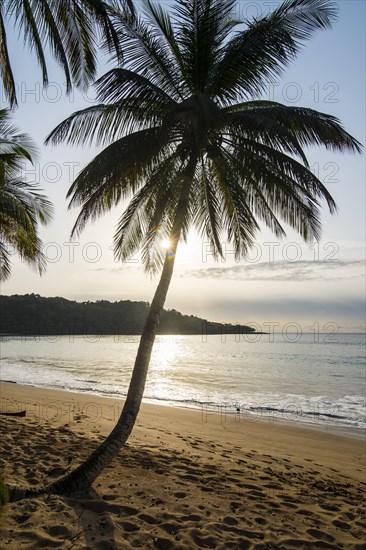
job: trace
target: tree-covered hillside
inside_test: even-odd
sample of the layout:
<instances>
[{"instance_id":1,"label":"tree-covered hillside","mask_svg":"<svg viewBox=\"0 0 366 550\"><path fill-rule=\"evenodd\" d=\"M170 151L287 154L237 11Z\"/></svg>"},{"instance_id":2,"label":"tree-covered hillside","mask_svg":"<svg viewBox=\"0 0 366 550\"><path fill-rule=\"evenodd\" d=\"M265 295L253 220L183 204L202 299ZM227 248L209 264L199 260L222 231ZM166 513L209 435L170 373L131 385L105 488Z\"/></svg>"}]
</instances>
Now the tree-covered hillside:
<instances>
[{"instance_id":1,"label":"tree-covered hillside","mask_svg":"<svg viewBox=\"0 0 366 550\"><path fill-rule=\"evenodd\" d=\"M60 297L48 298L33 294L26 295L0 296L0 330L1 334L22 335L37 335L41 336L71 334L79 335L106 334L112 335L117 334L141 334L148 311L149 306L148 302L138 302L126 301L110 302L105 300L82 302L71 301ZM158 334L212 334L235 333L242 334L254 332L251 327L210 322L204 319L193 316L183 315L174 309L164 311L160 324Z\"/></svg>"}]
</instances>

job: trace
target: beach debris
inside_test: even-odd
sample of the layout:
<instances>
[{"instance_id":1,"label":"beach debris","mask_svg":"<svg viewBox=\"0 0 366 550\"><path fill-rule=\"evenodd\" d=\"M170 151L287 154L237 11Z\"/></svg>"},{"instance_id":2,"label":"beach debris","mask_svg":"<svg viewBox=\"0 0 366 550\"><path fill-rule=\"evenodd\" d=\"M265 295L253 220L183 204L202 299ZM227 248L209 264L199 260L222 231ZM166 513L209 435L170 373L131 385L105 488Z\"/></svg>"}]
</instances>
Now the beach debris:
<instances>
[{"instance_id":1,"label":"beach debris","mask_svg":"<svg viewBox=\"0 0 366 550\"><path fill-rule=\"evenodd\" d=\"M6 412L0 411L0 415L10 416L21 417L25 417L26 415L26 410L22 410L24 411L12 412Z\"/></svg>"}]
</instances>

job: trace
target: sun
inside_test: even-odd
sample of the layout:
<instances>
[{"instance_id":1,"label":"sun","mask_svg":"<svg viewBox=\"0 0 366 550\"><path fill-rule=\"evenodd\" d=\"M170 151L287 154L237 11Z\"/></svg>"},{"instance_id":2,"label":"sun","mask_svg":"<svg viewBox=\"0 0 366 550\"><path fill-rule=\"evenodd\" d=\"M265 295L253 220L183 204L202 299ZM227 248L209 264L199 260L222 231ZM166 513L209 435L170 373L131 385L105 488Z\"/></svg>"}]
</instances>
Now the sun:
<instances>
[{"instance_id":1,"label":"sun","mask_svg":"<svg viewBox=\"0 0 366 550\"><path fill-rule=\"evenodd\" d=\"M163 226L159 226L156 228L156 232L158 236L158 243L161 249L166 251L172 247L172 243L170 239L169 238L168 233Z\"/></svg>"},{"instance_id":2,"label":"sun","mask_svg":"<svg viewBox=\"0 0 366 550\"><path fill-rule=\"evenodd\" d=\"M165 237L161 239L160 243L161 247L165 250L169 249L171 246L171 242L169 238Z\"/></svg>"}]
</instances>

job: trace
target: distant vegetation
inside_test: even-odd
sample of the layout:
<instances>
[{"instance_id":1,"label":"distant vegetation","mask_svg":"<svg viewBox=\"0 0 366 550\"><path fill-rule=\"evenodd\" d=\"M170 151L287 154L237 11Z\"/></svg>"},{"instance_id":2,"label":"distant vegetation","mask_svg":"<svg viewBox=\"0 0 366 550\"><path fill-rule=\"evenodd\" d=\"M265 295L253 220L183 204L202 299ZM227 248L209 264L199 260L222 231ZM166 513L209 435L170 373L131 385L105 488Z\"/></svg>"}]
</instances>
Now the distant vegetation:
<instances>
[{"instance_id":1,"label":"distant vegetation","mask_svg":"<svg viewBox=\"0 0 366 550\"><path fill-rule=\"evenodd\" d=\"M138 302L126 301L110 302L105 300L81 302L71 301L60 297L46 298L36 294L0 296L0 332L4 334L28 336L67 335L110 335L121 334L130 335L141 334L149 307L149 302ZM164 311L157 334L233 334L246 334L255 332L251 327L210 322L192 315L184 315L173 309Z\"/></svg>"}]
</instances>

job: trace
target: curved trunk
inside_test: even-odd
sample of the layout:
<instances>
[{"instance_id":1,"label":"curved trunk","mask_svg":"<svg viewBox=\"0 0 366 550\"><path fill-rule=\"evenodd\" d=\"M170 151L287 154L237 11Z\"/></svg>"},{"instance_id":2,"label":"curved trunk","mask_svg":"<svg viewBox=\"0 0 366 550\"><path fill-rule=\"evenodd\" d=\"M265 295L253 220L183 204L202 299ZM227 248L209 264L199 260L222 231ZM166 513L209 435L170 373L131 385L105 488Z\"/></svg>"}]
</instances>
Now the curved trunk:
<instances>
[{"instance_id":1,"label":"curved trunk","mask_svg":"<svg viewBox=\"0 0 366 550\"><path fill-rule=\"evenodd\" d=\"M114 429L104 441L82 464L65 476L46 486L35 488L23 488L15 486L9 486L9 498L10 502L47 493L64 494L88 488L119 452L120 448L125 444L134 426L140 407L144 391L149 364L153 346L173 272L176 251L181 234L184 217L187 211L191 186L196 163L196 159L191 159L184 175L187 185L183 185L171 234L172 245L166 255L159 283L154 295L140 340L133 371L124 407Z\"/></svg>"}]
</instances>

